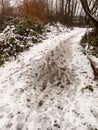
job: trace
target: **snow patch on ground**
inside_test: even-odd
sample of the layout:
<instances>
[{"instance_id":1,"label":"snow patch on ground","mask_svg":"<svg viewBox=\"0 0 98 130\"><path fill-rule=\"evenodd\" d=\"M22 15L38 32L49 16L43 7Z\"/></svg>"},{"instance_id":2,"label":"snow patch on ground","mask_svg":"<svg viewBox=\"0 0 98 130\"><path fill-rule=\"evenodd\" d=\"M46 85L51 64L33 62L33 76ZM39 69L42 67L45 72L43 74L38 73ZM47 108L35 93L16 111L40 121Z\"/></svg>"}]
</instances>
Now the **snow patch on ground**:
<instances>
[{"instance_id":1,"label":"snow patch on ground","mask_svg":"<svg viewBox=\"0 0 98 130\"><path fill-rule=\"evenodd\" d=\"M44 42L30 48L28 52L21 53L21 54L16 61L8 62L2 67L0 69L0 130L8 130L6 129L15 130L90 130L98 128L98 89L95 81L93 81L94 76L89 62L87 58L83 53L83 48L78 44L81 38L84 34L86 30L81 28L75 28L71 31L65 28L65 31L62 27L61 31L56 33L56 28L52 27L53 33L50 32L48 35L48 39L43 41ZM94 88L94 92L89 91L88 89L82 89L91 84Z\"/></svg>"}]
</instances>

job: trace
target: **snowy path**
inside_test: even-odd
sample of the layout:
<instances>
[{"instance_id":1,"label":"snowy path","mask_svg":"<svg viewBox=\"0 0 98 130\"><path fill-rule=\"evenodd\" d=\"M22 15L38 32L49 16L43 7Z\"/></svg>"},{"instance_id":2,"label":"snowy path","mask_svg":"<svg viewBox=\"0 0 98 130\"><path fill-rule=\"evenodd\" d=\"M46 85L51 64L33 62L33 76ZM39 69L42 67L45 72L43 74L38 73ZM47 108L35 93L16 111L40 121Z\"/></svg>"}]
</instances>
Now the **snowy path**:
<instances>
[{"instance_id":1,"label":"snowy path","mask_svg":"<svg viewBox=\"0 0 98 130\"><path fill-rule=\"evenodd\" d=\"M67 34L62 33L45 41L41 44L36 45L29 51L24 53L19 57L17 61L13 61L13 62L5 64L5 66L0 69L0 130L95 130L95 128L98 128L98 89L95 82L93 80L94 76L91 67L87 58L83 53L82 47L79 44L81 37L85 32L85 29L80 29L76 28L76 29ZM92 85L94 88L94 92L90 92L89 90L82 91L84 92L80 91L88 85Z\"/></svg>"}]
</instances>

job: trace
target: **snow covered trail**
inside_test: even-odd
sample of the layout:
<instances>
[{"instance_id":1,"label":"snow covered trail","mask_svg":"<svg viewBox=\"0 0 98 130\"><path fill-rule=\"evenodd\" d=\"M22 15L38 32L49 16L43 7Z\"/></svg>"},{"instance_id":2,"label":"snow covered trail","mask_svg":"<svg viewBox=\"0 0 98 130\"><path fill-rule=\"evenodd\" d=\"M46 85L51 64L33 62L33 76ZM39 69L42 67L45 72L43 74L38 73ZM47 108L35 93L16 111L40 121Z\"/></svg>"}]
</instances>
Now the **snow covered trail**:
<instances>
[{"instance_id":1,"label":"snow covered trail","mask_svg":"<svg viewBox=\"0 0 98 130\"><path fill-rule=\"evenodd\" d=\"M30 51L21 54L17 61L14 61L10 63L5 64L5 66L0 69L0 130L60 130L93 130L98 129L98 89L95 82L93 80L94 76L89 62L87 58L83 53L83 49L79 44L81 37L85 32L85 29L74 28L76 29L72 31L65 33L61 33L58 35L47 40L43 41L43 43L37 45L30 49ZM94 88L94 93L84 88L88 85L92 85Z\"/></svg>"}]
</instances>

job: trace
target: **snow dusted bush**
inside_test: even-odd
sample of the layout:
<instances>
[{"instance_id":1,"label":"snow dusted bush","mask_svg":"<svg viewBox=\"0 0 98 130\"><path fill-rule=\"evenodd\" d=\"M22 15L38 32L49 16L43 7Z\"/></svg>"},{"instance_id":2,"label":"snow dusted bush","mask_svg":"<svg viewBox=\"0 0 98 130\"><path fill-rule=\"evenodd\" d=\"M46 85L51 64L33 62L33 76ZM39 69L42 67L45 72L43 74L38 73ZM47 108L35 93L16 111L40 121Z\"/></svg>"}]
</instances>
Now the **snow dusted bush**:
<instances>
[{"instance_id":1,"label":"snow dusted bush","mask_svg":"<svg viewBox=\"0 0 98 130\"><path fill-rule=\"evenodd\" d=\"M98 57L98 30L96 29L92 29L94 30L90 31L84 35L81 41L81 45L84 47L86 47L87 43L89 44L89 49L88 47L90 54L91 54L97 57Z\"/></svg>"},{"instance_id":2,"label":"snow dusted bush","mask_svg":"<svg viewBox=\"0 0 98 130\"><path fill-rule=\"evenodd\" d=\"M7 26L5 30L0 34L0 65L2 65L5 61L9 60L9 57L13 57L12 56L16 58L17 54L19 54L19 53L29 49L29 47L30 47L39 42L41 42L41 41L43 37L43 35L42 35L44 31L43 32L44 28L44 25L38 21L34 22L30 21L27 21L23 22L18 25L14 26L15 25L9 26Z\"/></svg>"}]
</instances>

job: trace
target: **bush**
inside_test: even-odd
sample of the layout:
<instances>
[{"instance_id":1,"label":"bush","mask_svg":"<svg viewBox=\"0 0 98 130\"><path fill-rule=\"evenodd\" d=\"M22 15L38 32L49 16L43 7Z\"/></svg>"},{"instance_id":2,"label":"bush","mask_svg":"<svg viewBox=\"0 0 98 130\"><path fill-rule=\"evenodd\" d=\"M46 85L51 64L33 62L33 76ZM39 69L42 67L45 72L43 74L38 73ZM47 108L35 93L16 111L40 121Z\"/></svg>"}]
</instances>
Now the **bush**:
<instances>
[{"instance_id":1,"label":"bush","mask_svg":"<svg viewBox=\"0 0 98 130\"><path fill-rule=\"evenodd\" d=\"M98 30L94 29L92 31L87 34L87 33L84 35L81 41L81 44L84 48L86 45L86 43L90 43L88 44L93 47L90 51L91 54L97 56L98 56Z\"/></svg>"},{"instance_id":2,"label":"bush","mask_svg":"<svg viewBox=\"0 0 98 130\"><path fill-rule=\"evenodd\" d=\"M42 23L36 21L36 24L32 23L34 22L31 23L31 21L25 22L26 21L22 22L18 25L14 26L9 26L4 30L2 34L3 34L3 39L0 39L0 67L6 60L7 62L10 58L11 57L15 57L15 59L17 55L21 52L28 50L29 48L30 47L39 42L43 39L43 35L42 35L44 31L44 25L42 25ZM30 23L29 29L28 27L28 23Z\"/></svg>"},{"instance_id":3,"label":"bush","mask_svg":"<svg viewBox=\"0 0 98 130\"><path fill-rule=\"evenodd\" d=\"M20 16L28 20L29 19L34 19L34 18L38 19L44 23L46 23L48 21L49 17L49 13L48 4L47 6L48 2L47 4L44 0L28 0L30 1L25 1L18 7L19 9Z\"/></svg>"}]
</instances>

